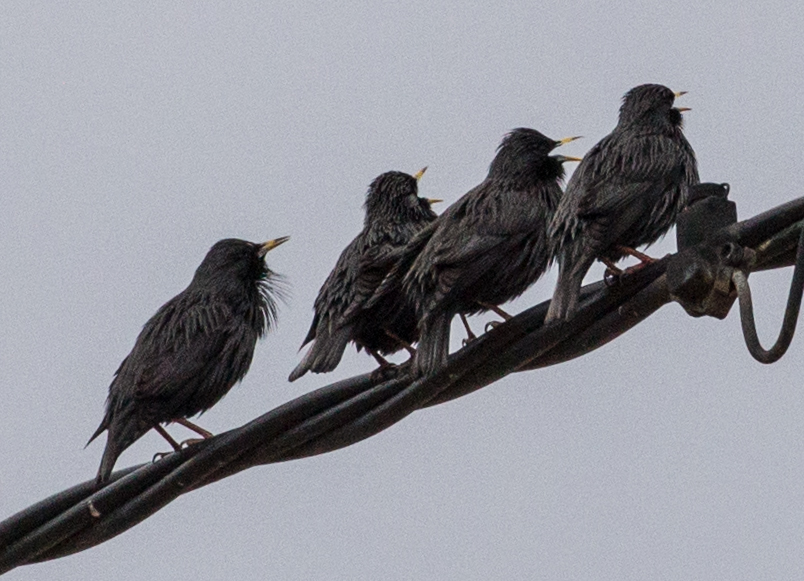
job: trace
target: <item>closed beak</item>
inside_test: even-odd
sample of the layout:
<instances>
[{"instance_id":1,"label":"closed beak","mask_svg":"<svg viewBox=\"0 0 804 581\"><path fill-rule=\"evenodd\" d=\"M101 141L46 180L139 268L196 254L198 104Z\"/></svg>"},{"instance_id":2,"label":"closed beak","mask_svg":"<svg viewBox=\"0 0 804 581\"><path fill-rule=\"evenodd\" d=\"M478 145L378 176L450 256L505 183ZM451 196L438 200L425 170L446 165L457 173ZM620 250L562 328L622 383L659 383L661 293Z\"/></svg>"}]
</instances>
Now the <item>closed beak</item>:
<instances>
[{"instance_id":1,"label":"closed beak","mask_svg":"<svg viewBox=\"0 0 804 581\"><path fill-rule=\"evenodd\" d=\"M270 240L260 245L258 255L263 258L269 251L284 243L290 239L289 235L275 239Z\"/></svg>"}]
</instances>

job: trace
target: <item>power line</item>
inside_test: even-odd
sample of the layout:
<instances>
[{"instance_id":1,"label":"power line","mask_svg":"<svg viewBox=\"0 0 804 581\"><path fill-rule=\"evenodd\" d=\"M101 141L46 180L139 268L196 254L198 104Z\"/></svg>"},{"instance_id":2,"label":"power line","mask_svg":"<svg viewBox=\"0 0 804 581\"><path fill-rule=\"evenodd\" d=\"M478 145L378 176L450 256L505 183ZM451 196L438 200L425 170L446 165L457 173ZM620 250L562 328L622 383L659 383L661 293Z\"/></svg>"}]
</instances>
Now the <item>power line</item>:
<instances>
[{"instance_id":1,"label":"power line","mask_svg":"<svg viewBox=\"0 0 804 581\"><path fill-rule=\"evenodd\" d=\"M0 522L0 575L20 565L61 557L93 547L134 526L181 495L254 466L307 457L340 449L379 433L415 411L469 394L514 372L535 369L573 359L608 343L671 301L678 301L691 314L723 317L739 294L747 343L752 354L760 353L750 337L753 320L747 276L752 271L796 265L779 347L770 349L780 357L792 338L804 284L804 196L745 221L723 226L699 244L685 244L686 227L680 227L679 251L629 275L611 286L601 281L583 288L581 308L571 320L546 327L542 326L549 302L538 304L493 329L451 356L446 366L433 375L413 380L403 366L387 374L366 374L328 385L291 401L234 430L228 431L159 460L116 472L106 485L99 487L93 479L56 494ZM703 216L689 213L691 223L703 227L717 222L702 205Z\"/></svg>"}]
</instances>

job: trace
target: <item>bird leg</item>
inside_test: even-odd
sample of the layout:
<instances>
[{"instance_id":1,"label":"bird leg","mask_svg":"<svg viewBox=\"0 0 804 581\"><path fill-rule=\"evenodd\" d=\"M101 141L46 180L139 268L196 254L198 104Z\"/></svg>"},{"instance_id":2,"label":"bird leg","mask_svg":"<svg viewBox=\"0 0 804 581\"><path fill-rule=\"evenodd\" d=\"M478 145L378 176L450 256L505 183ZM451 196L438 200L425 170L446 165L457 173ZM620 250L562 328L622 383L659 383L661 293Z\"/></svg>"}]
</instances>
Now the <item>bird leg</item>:
<instances>
[{"instance_id":1,"label":"bird leg","mask_svg":"<svg viewBox=\"0 0 804 581\"><path fill-rule=\"evenodd\" d=\"M642 263L641 267L646 265L657 261L659 259L655 259L647 255L632 248L625 246L619 245L614 247L615 250L621 253L637 258Z\"/></svg>"},{"instance_id":2,"label":"bird leg","mask_svg":"<svg viewBox=\"0 0 804 581\"><path fill-rule=\"evenodd\" d=\"M478 338L472 331L470 327L467 319L465 315L461 313L459 315L462 322L465 328L467 336L464 340L463 338L462 344L464 347L474 340Z\"/></svg>"},{"instance_id":3,"label":"bird leg","mask_svg":"<svg viewBox=\"0 0 804 581\"><path fill-rule=\"evenodd\" d=\"M173 420L173 422L184 426L202 436L202 438L192 438L182 441L180 445L182 448L201 442L206 439L213 437L215 435L210 432L183 418Z\"/></svg>"},{"instance_id":4,"label":"bird leg","mask_svg":"<svg viewBox=\"0 0 804 581\"><path fill-rule=\"evenodd\" d=\"M399 366L389 362L378 353L370 349L366 349L367 352L374 357L380 366L371 373L371 379L378 381L384 381L395 377L399 371Z\"/></svg>"},{"instance_id":5,"label":"bird leg","mask_svg":"<svg viewBox=\"0 0 804 581\"><path fill-rule=\"evenodd\" d=\"M411 357L415 356L416 352L412 345L398 336L392 332L386 329L384 330L385 334L396 341L405 349L406 349Z\"/></svg>"},{"instance_id":6,"label":"bird leg","mask_svg":"<svg viewBox=\"0 0 804 581\"><path fill-rule=\"evenodd\" d=\"M485 309L489 310L493 312L499 316L505 321L511 320L513 317L509 314L497 306L491 304L478 301L478 304ZM491 321L485 325L484 330L486 332L495 327L501 324L501 322L495 321Z\"/></svg>"},{"instance_id":7,"label":"bird leg","mask_svg":"<svg viewBox=\"0 0 804 581\"><path fill-rule=\"evenodd\" d=\"M499 307L491 304L478 301L478 304L485 309L489 310L493 312L499 316L505 321L507 321L513 318L512 316L503 310Z\"/></svg>"},{"instance_id":8,"label":"bird leg","mask_svg":"<svg viewBox=\"0 0 804 581\"><path fill-rule=\"evenodd\" d=\"M175 451L179 451L181 449L181 445L172 438L162 426L157 424L154 428L154 430L167 440L169 444L173 447Z\"/></svg>"},{"instance_id":9,"label":"bird leg","mask_svg":"<svg viewBox=\"0 0 804 581\"><path fill-rule=\"evenodd\" d=\"M158 424L154 426L154 430L164 438L168 441L169 444L173 447L174 451L178 451L182 449L182 445L175 441L169 434L161 425ZM166 452L164 453L160 452L155 454L152 459L152 463L170 454L170 452Z\"/></svg>"},{"instance_id":10,"label":"bird leg","mask_svg":"<svg viewBox=\"0 0 804 581\"><path fill-rule=\"evenodd\" d=\"M173 420L173 423L177 423L184 426L202 436L203 439L214 437L212 433L183 418Z\"/></svg>"},{"instance_id":11,"label":"bird leg","mask_svg":"<svg viewBox=\"0 0 804 581\"><path fill-rule=\"evenodd\" d=\"M598 259L607 267L604 275L604 283L609 287L613 286L619 282L619 278L623 275L623 270L617 267L609 258L602 257Z\"/></svg>"},{"instance_id":12,"label":"bird leg","mask_svg":"<svg viewBox=\"0 0 804 581\"><path fill-rule=\"evenodd\" d=\"M372 357L374 357L382 369L383 368L394 367L394 364L389 362L378 353L375 351L370 349L366 349Z\"/></svg>"},{"instance_id":13,"label":"bird leg","mask_svg":"<svg viewBox=\"0 0 804 581\"><path fill-rule=\"evenodd\" d=\"M622 274L629 275L635 273L647 266L658 261L658 259L653 258L643 253L637 251L629 247L623 246L616 246L614 249L624 254L632 256L640 260L640 263L627 268Z\"/></svg>"}]
</instances>

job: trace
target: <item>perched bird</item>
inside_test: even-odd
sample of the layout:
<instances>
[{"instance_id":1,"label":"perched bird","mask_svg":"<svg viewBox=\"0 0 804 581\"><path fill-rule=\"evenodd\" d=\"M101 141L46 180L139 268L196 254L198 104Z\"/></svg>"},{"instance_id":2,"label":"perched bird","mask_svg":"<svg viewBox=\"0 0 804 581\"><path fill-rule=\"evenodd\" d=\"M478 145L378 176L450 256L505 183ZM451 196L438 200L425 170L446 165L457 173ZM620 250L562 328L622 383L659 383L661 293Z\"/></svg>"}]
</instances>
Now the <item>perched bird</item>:
<instances>
[{"instance_id":1,"label":"perched bird","mask_svg":"<svg viewBox=\"0 0 804 581\"><path fill-rule=\"evenodd\" d=\"M399 260L407 266L401 284L407 303L415 308L421 338L412 365L415 374L429 374L443 364L448 356L451 319L457 314L470 314L490 310L520 295L542 275L548 263L547 229L562 194L559 184L564 175L563 163L580 159L549 154L554 148L577 138L553 141L534 129L518 128L510 132L502 141L485 180L453 204L427 229L414 238L407 254ZM394 284L384 282L380 293Z\"/></svg>"},{"instance_id":2,"label":"perched bird","mask_svg":"<svg viewBox=\"0 0 804 581\"><path fill-rule=\"evenodd\" d=\"M362 308L393 265L400 251L416 233L437 218L430 205L442 200L418 198L418 182L426 168L412 176L403 172L391 171L380 175L370 185L366 196L364 228L342 252L334 268L323 284L314 303L314 319L301 347L312 341L313 345L290 375L289 380L294 381L309 371L317 373L332 371L338 365L349 342L353 340L358 350L364 348L383 365L387 364L380 356L396 352L417 339L416 321L412 313L400 313L392 324L375 309L372 313L363 312Z\"/></svg>"},{"instance_id":3,"label":"perched bird","mask_svg":"<svg viewBox=\"0 0 804 581\"><path fill-rule=\"evenodd\" d=\"M281 280L265 265L264 258L267 252L287 241L287 236L260 244L234 239L220 240L209 250L188 287L160 308L144 326L131 352L120 365L110 386L104 419L87 444L108 429L106 445L97 477L99 483L107 481L119 454L153 427L175 447L176 443L159 424L178 421L204 435L210 434L188 422L186 418L204 411L216 404L247 372L251 363L256 341L272 327L276 319L275 295L281 294Z\"/></svg>"},{"instance_id":4,"label":"perched bird","mask_svg":"<svg viewBox=\"0 0 804 581\"><path fill-rule=\"evenodd\" d=\"M630 253L645 262L651 259L633 249L639 246L651 244L664 235L675 222L678 214L687 202L690 188L699 181L695 156L692 148L682 133L682 112L689 109L673 107L675 97L682 95L660 85L646 84L631 89L624 97L616 128L592 148L571 177L550 228L551 252L561 265L557 284L545 322L570 318L577 308L578 299L583 278L595 259L599 259L612 269L614 262Z\"/></svg>"}]
</instances>

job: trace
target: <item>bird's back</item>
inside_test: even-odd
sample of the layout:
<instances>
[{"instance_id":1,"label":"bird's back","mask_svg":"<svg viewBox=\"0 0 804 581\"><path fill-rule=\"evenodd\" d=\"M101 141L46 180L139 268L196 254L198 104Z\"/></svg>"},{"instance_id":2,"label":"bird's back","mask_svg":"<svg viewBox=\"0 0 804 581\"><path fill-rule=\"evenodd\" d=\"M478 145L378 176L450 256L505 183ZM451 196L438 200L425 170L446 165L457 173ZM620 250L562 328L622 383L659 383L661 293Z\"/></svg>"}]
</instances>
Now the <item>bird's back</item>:
<instances>
[{"instance_id":1,"label":"bird's back","mask_svg":"<svg viewBox=\"0 0 804 581\"><path fill-rule=\"evenodd\" d=\"M456 201L438 220L436 228L427 244L417 257L404 280L405 291L418 308L419 318L436 310L471 313L479 310L478 301L499 304L521 294L543 272L547 259L547 226L562 194L556 182L527 189L514 188L488 179Z\"/></svg>"}]
</instances>

